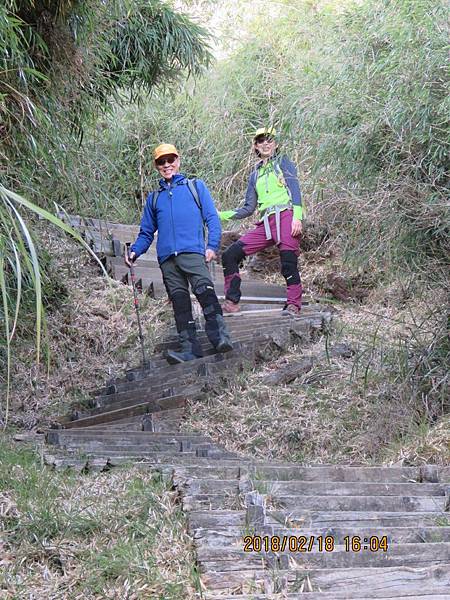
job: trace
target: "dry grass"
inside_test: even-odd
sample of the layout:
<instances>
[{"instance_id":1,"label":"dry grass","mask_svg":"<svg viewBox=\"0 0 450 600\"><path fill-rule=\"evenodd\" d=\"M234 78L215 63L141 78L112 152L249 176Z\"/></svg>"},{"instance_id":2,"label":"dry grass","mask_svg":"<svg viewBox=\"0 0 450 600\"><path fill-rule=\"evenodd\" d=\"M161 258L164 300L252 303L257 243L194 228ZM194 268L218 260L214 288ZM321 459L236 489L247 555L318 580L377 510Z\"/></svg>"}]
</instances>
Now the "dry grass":
<instances>
[{"instance_id":1,"label":"dry grass","mask_svg":"<svg viewBox=\"0 0 450 600\"><path fill-rule=\"evenodd\" d=\"M393 461L404 461L409 464L426 463L434 463L446 465L450 465L450 417L446 416L441 419L437 425L431 428L427 427L420 429L407 441L400 447L390 449L390 455Z\"/></svg>"},{"instance_id":2,"label":"dry grass","mask_svg":"<svg viewBox=\"0 0 450 600\"><path fill-rule=\"evenodd\" d=\"M301 376L289 385L269 386L263 382L268 371L279 369L301 356L319 357L326 349L326 339L307 347L295 347L288 353L262 368L236 377L230 376L230 381L217 395L190 406L185 429L195 429L211 434L229 449L262 459L279 459L309 463L365 463L406 461L416 463L425 462L450 463L448 419L435 429L430 423L441 415L447 407L430 405L417 394L410 393L410 381L403 378L413 350L404 344L413 330L416 342L425 347L433 340L434 330L422 319L429 309L429 300L417 298L410 282L398 281L396 285L371 290L365 304L335 303L335 330L328 343L340 341L352 347L355 353L352 358L321 358L309 373ZM305 264L304 277L306 292L316 297L326 295L319 285L325 274L337 267L329 259ZM435 290L433 299L437 305L445 300ZM279 274L271 274L267 279L281 283Z\"/></svg>"},{"instance_id":3,"label":"dry grass","mask_svg":"<svg viewBox=\"0 0 450 600\"><path fill-rule=\"evenodd\" d=\"M71 403L83 401L89 389L100 387L108 379L121 373L125 368L139 364L141 356L131 289L113 280L108 283L91 259L74 243L66 239L61 240L46 230L42 235L43 243L52 250L55 261L54 276L68 288L68 297L62 306L47 315L50 353L50 368L48 372L45 364L35 365L35 350L32 341L22 343L14 349L13 393L11 399L11 424L19 427L32 428L48 416L66 412ZM164 302L141 297L142 320L147 349L151 351L155 342L165 329L169 318L169 308Z\"/></svg>"},{"instance_id":4,"label":"dry grass","mask_svg":"<svg viewBox=\"0 0 450 600\"><path fill-rule=\"evenodd\" d=\"M262 459L272 459L313 463L393 463L416 464L424 462L450 463L450 423L447 415L433 428L429 424L430 407L409 395L400 374L405 353L402 343L413 330L421 345L431 344L434 330L425 322L418 328L429 304L417 297L412 282L401 281L387 289L373 288L365 304L336 303L335 330L330 340L321 339L310 345L293 347L288 353L256 370L234 376L206 400L191 404L182 428L206 433L231 450ZM134 468L90 475L76 475L42 470L27 453L7 450L2 452L0 490L0 543L1 557L0 595L6 599L25 598L58 600L111 598L176 600L196 597L197 581L189 538L173 494L164 483ZM82 402L88 389L102 384L105 379L140 360L135 318L130 289L95 274L96 267L69 243L49 238L45 242L52 245L58 264L55 273L70 289L64 305L48 316L52 355L50 375L32 365L33 347L24 343L17 351L12 413L14 425L32 427L48 416L65 412L73 401ZM300 355L321 356L312 370L288 385L273 387L264 384L265 375L294 361ZM148 349L166 331L170 316L169 307L162 302L146 300L142 309ZM305 263L304 276L306 287L313 296L324 296L320 283L336 264L323 258ZM323 357L328 342L343 341L355 350L353 358ZM268 277L281 282L279 274ZM444 301L435 293L436 304Z\"/></svg>"},{"instance_id":5,"label":"dry grass","mask_svg":"<svg viewBox=\"0 0 450 600\"><path fill-rule=\"evenodd\" d=\"M54 472L41 468L30 453L22 449L18 452L3 442L0 475L2 486L0 498L0 539L1 555L0 596L5 599L28 598L34 600L103 599L107 598L137 600L152 598L171 600L196 597L196 581L190 540L187 535L184 519L173 493L159 477L133 467L95 475L83 475Z\"/></svg>"}]
</instances>

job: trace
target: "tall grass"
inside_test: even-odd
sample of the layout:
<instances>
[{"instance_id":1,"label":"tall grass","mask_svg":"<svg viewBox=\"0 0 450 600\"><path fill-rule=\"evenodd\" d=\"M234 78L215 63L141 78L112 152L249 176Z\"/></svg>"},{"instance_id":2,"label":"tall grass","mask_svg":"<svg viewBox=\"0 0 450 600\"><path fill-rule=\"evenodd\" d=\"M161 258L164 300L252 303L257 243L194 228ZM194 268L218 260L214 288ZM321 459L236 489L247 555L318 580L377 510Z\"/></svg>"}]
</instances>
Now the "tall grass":
<instances>
[{"instance_id":1,"label":"tall grass","mask_svg":"<svg viewBox=\"0 0 450 600\"><path fill-rule=\"evenodd\" d=\"M44 209L0 185L0 290L1 294L0 317L0 331L2 335L0 339L0 349L6 348L6 389L5 406L0 405L0 412L5 427L8 420L11 370L11 348L14 337L17 333L21 306L31 287L34 291L35 315L36 362L39 363L41 355L41 343L42 333L45 328L42 264L29 224L22 214L23 208L46 220L74 238L92 255L106 275L107 274L102 264L78 232Z\"/></svg>"},{"instance_id":2,"label":"tall grass","mask_svg":"<svg viewBox=\"0 0 450 600\"><path fill-rule=\"evenodd\" d=\"M177 143L183 155L183 170L207 179L221 208L235 207L243 198L247 176L255 160L251 153L252 133L257 126L273 123L280 132L281 145L299 165L309 219L329 224L346 260L351 265L371 270L383 284L404 276L415 281L409 299L427 300L429 307L405 340L401 355L393 352L390 372L402 397L415 397L421 405L440 404L448 389L447 303L443 300L450 290L447 259L450 254L450 226L448 196L449 112L448 10L446 2L422 0L368 0L352 3L321 2L313 4L299 0L287 3L276 19L269 9L256 16L241 46L227 59L219 63L196 87L176 96L170 104L163 98L158 104L146 105L137 116L127 111L120 143L128 147L127 160L137 161L129 141L134 126L150 146L164 140ZM395 361L404 365L396 374ZM436 409L426 413L435 419Z\"/></svg>"},{"instance_id":3,"label":"tall grass","mask_svg":"<svg viewBox=\"0 0 450 600\"><path fill-rule=\"evenodd\" d=\"M0 6L0 297L1 331L0 350L5 352L6 390L5 423L8 417L12 340L18 333L24 299L34 296L35 334L38 363L40 359L42 330L44 324L42 280L47 266L39 254L33 232L33 222L22 214L23 208L30 210L82 241L81 237L45 209L52 209L55 202L69 210L80 212L81 205L102 207L104 196L100 185L95 185L103 165L81 167L87 150L81 146L86 127L95 128L98 117L116 106L147 97L155 89L166 90L190 75L197 75L210 59L207 31L159 0L73 2L69 0L8 0Z\"/></svg>"},{"instance_id":4,"label":"tall grass","mask_svg":"<svg viewBox=\"0 0 450 600\"><path fill-rule=\"evenodd\" d=\"M447 196L449 143L448 114L449 107L446 4L440 0L433 3L423 0L368 0L356 3L321 2L314 4L296 0L274 20L270 9L255 17L246 40L230 58L217 64L200 82L168 101L166 95L135 109L120 109L90 136L88 161L78 168L95 169L98 162L104 170L99 179L106 209L116 211L118 205L136 210L143 182L147 190L153 184L149 149L165 139L174 142L182 151L184 171L206 178L222 207L235 206L243 197L247 173L255 161L250 151L252 132L262 123L276 124L283 147L299 165L310 217L335 223L344 252L352 260L392 274L399 269L440 277L449 249L449 228ZM136 175L143 166L144 176L140 181Z\"/></svg>"}]
</instances>

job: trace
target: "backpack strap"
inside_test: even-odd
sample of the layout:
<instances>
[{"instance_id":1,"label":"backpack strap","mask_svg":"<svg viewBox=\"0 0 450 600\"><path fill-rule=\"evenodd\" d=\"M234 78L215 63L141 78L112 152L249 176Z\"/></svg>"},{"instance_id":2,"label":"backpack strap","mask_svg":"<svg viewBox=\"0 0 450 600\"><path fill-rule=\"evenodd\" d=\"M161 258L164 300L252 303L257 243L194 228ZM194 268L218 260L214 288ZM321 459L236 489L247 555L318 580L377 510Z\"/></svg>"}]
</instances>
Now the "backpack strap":
<instances>
[{"instance_id":1,"label":"backpack strap","mask_svg":"<svg viewBox=\"0 0 450 600\"><path fill-rule=\"evenodd\" d=\"M286 179L282 170L280 163L281 158L280 160L277 156L273 162L274 169L275 173L277 176L282 182L285 187L290 198L292 199L292 195L290 190L287 184Z\"/></svg>"},{"instance_id":2,"label":"backpack strap","mask_svg":"<svg viewBox=\"0 0 450 600\"><path fill-rule=\"evenodd\" d=\"M189 189L200 212L202 218L203 224L203 231L204 241L207 237L207 228L205 220L203 216L202 206L201 204L199 195L196 183L196 178L189 179L188 177L187 182L188 189Z\"/></svg>"},{"instance_id":3,"label":"backpack strap","mask_svg":"<svg viewBox=\"0 0 450 600\"><path fill-rule=\"evenodd\" d=\"M188 188L191 193L198 208L202 213L202 208L198 191L196 183L196 178L191 179L186 179ZM160 192L159 190L153 192L152 199L152 205L153 211L155 211L157 202Z\"/></svg>"},{"instance_id":4,"label":"backpack strap","mask_svg":"<svg viewBox=\"0 0 450 600\"><path fill-rule=\"evenodd\" d=\"M196 183L196 178L192 178L194 179L187 179L187 184L188 188L192 195L199 210L202 211L202 208L198 191Z\"/></svg>"},{"instance_id":5,"label":"backpack strap","mask_svg":"<svg viewBox=\"0 0 450 600\"><path fill-rule=\"evenodd\" d=\"M157 200L159 196L160 191L159 190L152 192L152 208L154 212L156 209Z\"/></svg>"}]
</instances>

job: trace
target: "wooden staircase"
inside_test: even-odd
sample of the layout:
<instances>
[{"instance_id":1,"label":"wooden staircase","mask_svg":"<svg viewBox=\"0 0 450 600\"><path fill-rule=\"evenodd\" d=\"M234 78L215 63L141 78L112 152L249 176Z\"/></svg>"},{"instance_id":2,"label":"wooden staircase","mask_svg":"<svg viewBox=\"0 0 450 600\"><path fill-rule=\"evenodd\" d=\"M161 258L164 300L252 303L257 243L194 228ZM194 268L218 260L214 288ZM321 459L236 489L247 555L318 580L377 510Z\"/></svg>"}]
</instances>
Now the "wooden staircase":
<instances>
[{"instance_id":1,"label":"wooden staircase","mask_svg":"<svg viewBox=\"0 0 450 600\"><path fill-rule=\"evenodd\" d=\"M224 384L238 371L279 354L295 342L316 339L328 328L332 317L326 307L311 302L302 309L301 317L282 316L278 304L283 301L285 290L256 281L244 281L244 290L253 285L246 309L241 314L226 317L236 349L223 355L213 353L203 332L199 334L206 356L186 364L169 366L163 357L164 350L178 347L172 331L158 346L147 368L135 368L92 393L88 406L76 408L71 415L55 419L55 427L47 431L45 461L54 468L103 471L132 462L142 469L155 469L170 477L188 519L202 585L202 597L208 600L300 599L307 593L307 599L421 598L427 600L450 598L450 467L427 465L416 467L301 465L290 463L257 461L226 450L221 444L207 436L180 431L185 405L209 394L215 385ZM125 241L132 241L137 228L70 217L104 259L112 275L123 279L123 268L113 255ZM145 287L160 290L155 258L151 253L141 263L139 274Z\"/></svg>"}]
</instances>

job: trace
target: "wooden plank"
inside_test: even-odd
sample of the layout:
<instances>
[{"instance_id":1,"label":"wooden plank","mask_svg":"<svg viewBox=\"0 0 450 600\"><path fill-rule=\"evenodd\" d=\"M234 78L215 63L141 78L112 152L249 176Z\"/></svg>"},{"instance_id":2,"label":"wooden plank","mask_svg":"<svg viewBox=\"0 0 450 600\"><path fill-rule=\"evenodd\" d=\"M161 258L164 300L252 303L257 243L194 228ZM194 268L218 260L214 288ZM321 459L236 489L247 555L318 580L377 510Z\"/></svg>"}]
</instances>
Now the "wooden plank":
<instances>
[{"instance_id":1,"label":"wooden plank","mask_svg":"<svg viewBox=\"0 0 450 600\"><path fill-rule=\"evenodd\" d=\"M86 442L66 441L60 447L69 450L77 450L82 453L97 457L114 455L142 456L149 452L168 453L180 452L179 444L160 443L154 442L144 445L132 445L126 446L118 444L117 445L91 441ZM192 445L194 452L197 446Z\"/></svg>"},{"instance_id":2,"label":"wooden plank","mask_svg":"<svg viewBox=\"0 0 450 600\"><path fill-rule=\"evenodd\" d=\"M181 441L187 441L208 443L212 443L211 438L202 434L192 433L171 434L142 431L134 431L126 432L113 430L89 428L87 429L67 430L69 429L50 430L47 433L49 438L60 442L65 440L74 439L95 440L106 439L111 440L116 439L122 441L144 443L155 440L162 441L170 441L174 440Z\"/></svg>"},{"instance_id":3,"label":"wooden plank","mask_svg":"<svg viewBox=\"0 0 450 600\"><path fill-rule=\"evenodd\" d=\"M126 392L104 397L110 400L104 401L97 407L86 412L84 416L91 416L112 410L128 407L138 403L147 402L177 395L182 395L186 397L190 397L201 393L201 386L197 385L182 385L166 387L164 390L150 390L146 387L139 388L134 392Z\"/></svg>"},{"instance_id":4,"label":"wooden plank","mask_svg":"<svg viewBox=\"0 0 450 600\"><path fill-rule=\"evenodd\" d=\"M444 512L446 501L445 497L436 497L380 496L278 496L274 501L278 509L282 507L291 511L309 510L314 511L360 511L365 512L369 511L404 512L427 512L440 513ZM222 494L197 494L184 497L184 503L187 510L201 510L208 506L212 510L230 508L229 498Z\"/></svg>"},{"instance_id":5,"label":"wooden plank","mask_svg":"<svg viewBox=\"0 0 450 600\"><path fill-rule=\"evenodd\" d=\"M418 528L412 524L408 527L392 527L380 529L380 527L351 527L347 528L333 527L290 529L281 527L267 526L258 527L256 534L261 537L267 536L271 538L276 537L282 539L297 538L304 535L309 541L312 537L316 539L331 536L336 545L343 545L345 537L359 537L363 546L365 539L369 541L371 537L379 539L385 535L389 545L404 543L414 544L425 543L450 542L450 526L446 527L434 526ZM227 546L243 548L243 538L249 534L245 527L211 528L198 528L193 531L193 536L197 547L203 546L206 552L207 546L216 546L223 547Z\"/></svg>"},{"instance_id":6,"label":"wooden plank","mask_svg":"<svg viewBox=\"0 0 450 600\"><path fill-rule=\"evenodd\" d=\"M338 466L309 466L281 463L255 463L243 466L237 474L235 465L228 470L226 466L214 466L197 471L192 468L186 468L182 472L186 477L231 479L239 476L243 478L255 478L262 483L267 480L276 481L329 481L334 482L338 481L382 483L420 483L423 479L421 467L394 467ZM439 483L439 476L437 467L429 483Z\"/></svg>"},{"instance_id":7,"label":"wooden plank","mask_svg":"<svg viewBox=\"0 0 450 600\"><path fill-rule=\"evenodd\" d=\"M412 512L342 511L314 511L306 509L302 512L291 516L290 513L282 513L275 511L267 510L265 519L267 527L279 527L292 528L296 530L318 528L349 528L376 527L382 530L391 527L428 527L439 526L442 522L446 522L446 513ZM190 529L202 528L211 529L220 529L232 526L245 526L246 518L246 511L234 512L227 510L207 511L201 510L190 512L189 517Z\"/></svg>"},{"instance_id":8,"label":"wooden plank","mask_svg":"<svg viewBox=\"0 0 450 600\"><path fill-rule=\"evenodd\" d=\"M242 287L243 294L251 296L269 296L279 298L283 300L286 298L286 292L284 287L270 284L266 284L253 281L244 281ZM164 286L162 288L162 280L161 276L156 274L150 276L149 269L138 276L142 279L143 286L146 290L153 282L155 286L155 293L157 298L163 297L166 295ZM214 284L216 294L224 296L224 288L223 281L218 280ZM115 275L115 278L121 279L120 273L126 274L125 268L123 271L119 269Z\"/></svg>"},{"instance_id":9,"label":"wooden plank","mask_svg":"<svg viewBox=\"0 0 450 600\"><path fill-rule=\"evenodd\" d=\"M87 228L87 227L95 229L106 229L111 231L115 229L126 228L134 228L138 232L140 227L133 225L127 225L111 222L104 219L100 219L91 217L85 217L67 213L63 211L57 212L57 216L62 220L69 223L73 227Z\"/></svg>"},{"instance_id":10,"label":"wooden plank","mask_svg":"<svg viewBox=\"0 0 450 600\"><path fill-rule=\"evenodd\" d=\"M156 256L152 258L147 255L142 255L134 263L136 270L137 268L144 269L142 268L155 270L155 269L159 270L159 265ZM108 272L113 272L116 267L124 268L128 271L129 268L125 265L123 257L109 256L106 259L106 265Z\"/></svg>"},{"instance_id":11,"label":"wooden plank","mask_svg":"<svg viewBox=\"0 0 450 600\"><path fill-rule=\"evenodd\" d=\"M402 590L414 589L422 594L431 593L441 593L446 594L450 588L450 565L443 564L418 568L399 566L382 568L378 567L364 568L348 568L279 570L272 576L280 581L286 581L287 591L310 590L319 590L323 592L344 593L359 592L363 589L368 597L376 598L381 593L389 592L395 598L394 592L401 596ZM242 585L249 584L254 581L262 582L271 578L270 573L260 569L247 570L249 571L215 572L204 573L201 578L206 588L212 590L226 590L238 589ZM254 592L258 589L253 587Z\"/></svg>"},{"instance_id":12,"label":"wooden plank","mask_svg":"<svg viewBox=\"0 0 450 600\"><path fill-rule=\"evenodd\" d=\"M285 565L291 564L293 568L298 567L332 568L385 567L401 566L420 567L450 564L450 543L442 542L435 543L416 543L394 544L389 546L387 551L372 552L368 550L362 550L358 552L348 552L343 545L336 545L331 552L319 551L316 546L312 552L291 552L287 551L274 553L258 552L244 552L242 544L235 548L229 547L201 546L196 548L197 559L203 572L208 570L229 571L244 570L267 566L279 567Z\"/></svg>"},{"instance_id":13,"label":"wooden plank","mask_svg":"<svg viewBox=\"0 0 450 600\"><path fill-rule=\"evenodd\" d=\"M183 449L175 440L173 443L155 442L150 442L143 444L128 444L118 443L116 444L110 443L106 440L102 441L75 441L64 442L60 447L70 450L76 450L96 456L104 456L113 454L123 456L123 455L136 456L144 456L149 453L159 452L164 453L182 453ZM190 444L190 452L195 452L205 446L202 442ZM211 446L208 450L224 455L226 452L217 447Z\"/></svg>"},{"instance_id":14,"label":"wooden plank","mask_svg":"<svg viewBox=\"0 0 450 600\"><path fill-rule=\"evenodd\" d=\"M117 391L124 391L135 386L137 382L147 380L151 377L154 377L157 373L161 374L170 370L171 374L187 372L192 372L195 368L204 363L218 363L224 361L233 361L236 357L236 353L233 351L223 354L218 353L191 361L178 365L169 365L161 369L152 369L142 370L142 368L128 371L126 377L116 380ZM277 335L282 333L287 334L294 331L300 335L304 335L305 329L308 330L309 326L314 326L314 320L309 318L291 319L280 317L280 327L275 327L270 331L255 332L254 345L257 346L265 339L269 340L273 333ZM129 381L129 374L132 374L132 381Z\"/></svg>"},{"instance_id":15,"label":"wooden plank","mask_svg":"<svg viewBox=\"0 0 450 600\"><path fill-rule=\"evenodd\" d=\"M170 397L137 404L131 406L126 408L105 412L100 414L86 417L77 420L64 423L65 429L73 429L98 424L102 424L119 420L124 418L136 416L154 412L168 408L175 408L184 407L186 401L186 397L182 395L178 395Z\"/></svg>"},{"instance_id":16,"label":"wooden plank","mask_svg":"<svg viewBox=\"0 0 450 600\"><path fill-rule=\"evenodd\" d=\"M445 496L445 489L440 483L383 483L361 482L299 481L279 481L244 479L252 489L256 489L262 494L267 494L270 498L270 502L276 502L279 497L287 495L298 496L408 496L415 496L436 497ZM191 479L191 486L198 493L210 493L219 494L222 490L227 489L232 485L237 485L235 479L218 480L214 479L196 479Z\"/></svg>"},{"instance_id":17,"label":"wooden plank","mask_svg":"<svg viewBox=\"0 0 450 600\"><path fill-rule=\"evenodd\" d=\"M394 591L387 590L373 593L364 586L359 589L352 592L308 592L307 600L366 600L376 598L387 600L450 600L450 594L442 593L435 594L424 591L422 586L419 584L415 586L403 586L399 595ZM263 594L257 593L249 595L223 595L207 594L204 596L205 600L274 600L273 594ZM285 594L281 596L282 600L305 600L305 595L302 591L301 593Z\"/></svg>"},{"instance_id":18,"label":"wooden plank","mask_svg":"<svg viewBox=\"0 0 450 600\"><path fill-rule=\"evenodd\" d=\"M133 390L128 391L96 396L93 401L95 403L93 408L99 408L129 400L139 400L154 399L165 396L174 395L176 390L178 391L184 385L181 383L173 385L169 385L165 382L161 382L152 386L150 389L145 387L139 387ZM193 386L188 389L189 392L198 390L199 386Z\"/></svg>"},{"instance_id":19,"label":"wooden plank","mask_svg":"<svg viewBox=\"0 0 450 600\"><path fill-rule=\"evenodd\" d=\"M178 432L182 420L184 415L184 409L170 409L157 412L151 414L155 432L166 431ZM121 430L133 430L138 431L142 430L144 416L139 415L137 416L127 418L110 423L93 425L88 427L97 428L97 429L102 428Z\"/></svg>"},{"instance_id":20,"label":"wooden plank","mask_svg":"<svg viewBox=\"0 0 450 600\"><path fill-rule=\"evenodd\" d=\"M219 353L215 354L177 365L167 365L158 369L148 371L141 377L132 381L122 380L115 384L118 392L130 391L139 387L150 385L155 381L161 381L163 377L165 382L169 385L178 380L181 376L192 377L198 379L202 365L208 364L221 365L226 368L241 357L236 352L232 351L224 354Z\"/></svg>"},{"instance_id":21,"label":"wooden plank","mask_svg":"<svg viewBox=\"0 0 450 600\"><path fill-rule=\"evenodd\" d=\"M282 481L294 480L313 481L331 481L395 483L409 482L413 483L424 481L431 483L438 483L440 479L439 469L435 464L432 471L419 467L353 466L355 465L309 466L283 464L271 464L255 465L248 470L249 476L255 476L259 480L263 481L268 479Z\"/></svg>"},{"instance_id":22,"label":"wooden plank","mask_svg":"<svg viewBox=\"0 0 450 600\"><path fill-rule=\"evenodd\" d=\"M204 465L216 462L221 462L225 461L229 463L238 462L240 459L230 452L215 450L209 452L207 457L201 457L195 452L174 452L171 456L169 453L161 454L157 452L146 451L144 456L136 455L134 456L140 459L140 467L145 470L153 469L159 465L163 465L165 469L169 466L173 468L178 465L189 464L196 464L200 461L205 461ZM117 466L121 464L126 463L129 456L124 455L122 456L116 453L110 461L111 466ZM111 453L99 451L95 451L95 455L100 456L104 455L112 457Z\"/></svg>"},{"instance_id":23,"label":"wooden plank","mask_svg":"<svg viewBox=\"0 0 450 600\"><path fill-rule=\"evenodd\" d=\"M279 318L265 318L261 320L231 320L227 323L227 327L232 339L233 343L246 343L253 340L256 334L269 334L272 332L276 332L283 328L289 331L295 330L295 333L307 335L310 331L311 320L307 317L298 318L293 321L281 317L281 314ZM159 352L172 347L178 343L178 338L172 335L167 337L165 341L158 343L155 347L155 351ZM198 338L203 347L211 346L204 331L198 331Z\"/></svg>"}]
</instances>

